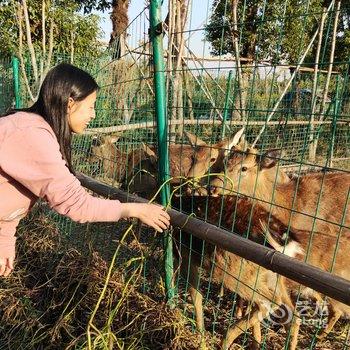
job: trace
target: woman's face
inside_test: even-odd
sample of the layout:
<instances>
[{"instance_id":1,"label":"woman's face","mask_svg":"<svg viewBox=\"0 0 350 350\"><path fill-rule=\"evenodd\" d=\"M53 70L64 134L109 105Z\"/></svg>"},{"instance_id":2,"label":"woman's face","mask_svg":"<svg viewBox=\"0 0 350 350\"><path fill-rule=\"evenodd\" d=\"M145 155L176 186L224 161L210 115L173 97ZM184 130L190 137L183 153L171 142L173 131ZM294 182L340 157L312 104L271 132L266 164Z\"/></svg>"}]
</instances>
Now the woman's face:
<instances>
[{"instance_id":1,"label":"woman's face","mask_svg":"<svg viewBox=\"0 0 350 350\"><path fill-rule=\"evenodd\" d=\"M86 128L91 120L95 118L95 103L97 95L96 91L91 94L87 96L84 100L79 101L75 101L71 98L69 98L68 107L68 123L72 132L79 134L83 133Z\"/></svg>"}]
</instances>

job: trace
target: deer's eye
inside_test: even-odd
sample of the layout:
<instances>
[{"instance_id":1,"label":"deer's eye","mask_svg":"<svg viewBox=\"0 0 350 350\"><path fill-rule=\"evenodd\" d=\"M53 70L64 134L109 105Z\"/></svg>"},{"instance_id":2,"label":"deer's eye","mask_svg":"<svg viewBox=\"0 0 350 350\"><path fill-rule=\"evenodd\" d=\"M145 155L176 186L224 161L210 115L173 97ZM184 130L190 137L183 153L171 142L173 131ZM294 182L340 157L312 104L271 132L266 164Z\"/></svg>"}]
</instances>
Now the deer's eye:
<instances>
[{"instance_id":1,"label":"deer's eye","mask_svg":"<svg viewBox=\"0 0 350 350\"><path fill-rule=\"evenodd\" d=\"M244 172L248 170L248 168L244 166L241 168L242 173L243 172Z\"/></svg>"},{"instance_id":2,"label":"deer's eye","mask_svg":"<svg viewBox=\"0 0 350 350\"><path fill-rule=\"evenodd\" d=\"M210 162L215 162L216 160L216 158L212 158L211 157Z\"/></svg>"}]
</instances>

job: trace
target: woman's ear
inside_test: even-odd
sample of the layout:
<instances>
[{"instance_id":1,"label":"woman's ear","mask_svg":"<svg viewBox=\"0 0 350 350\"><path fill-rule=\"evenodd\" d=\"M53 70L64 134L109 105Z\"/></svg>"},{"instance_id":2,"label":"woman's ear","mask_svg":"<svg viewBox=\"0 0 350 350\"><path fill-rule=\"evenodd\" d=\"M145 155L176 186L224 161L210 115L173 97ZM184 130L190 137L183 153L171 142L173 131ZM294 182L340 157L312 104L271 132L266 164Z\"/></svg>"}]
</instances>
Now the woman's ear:
<instances>
[{"instance_id":1,"label":"woman's ear","mask_svg":"<svg viewBox=\"0 0 350 350\"><path fill-rule=\"evenodd\" d=\"M68 101L67 112L71 112L70 111L72 108L75 102L73 99L74 98L69 97Z\"/></svg>"}]
</instances>

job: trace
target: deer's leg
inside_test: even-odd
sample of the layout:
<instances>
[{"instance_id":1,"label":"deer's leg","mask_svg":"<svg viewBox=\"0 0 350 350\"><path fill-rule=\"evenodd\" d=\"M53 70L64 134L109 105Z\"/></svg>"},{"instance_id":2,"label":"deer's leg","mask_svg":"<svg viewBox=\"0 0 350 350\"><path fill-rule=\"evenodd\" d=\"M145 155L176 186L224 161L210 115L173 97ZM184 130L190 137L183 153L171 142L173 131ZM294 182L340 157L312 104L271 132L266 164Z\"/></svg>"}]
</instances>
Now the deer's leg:
<instances>
[{"instance_id":1,"label":"deer's leg","mask_svg":"<svg viewBox=\"0 0 350 350\"><path fill-rule=\"evenodd\" d=\"M253 336L257 343L260 344L262 340L261 329L261 324L262 323L258 322L253 325Z\"/></svg>"},{"instance_id":2,"label":"deer's leg","mask_svg":"<svg viewBox=\"0 0 350 350\"><path fill-rule=\"evenodd\" d=\"M292 299L291 295L286 286L285 282L285 278L281 277L280 284L280 303L283 303L281 307L285 310L286 317L285 321L290 321L285 328L290 335L289 350L296 350L297 348L298 338L300 327L301 320L297 311L296 312L295 303Z\"/></svg>"},{"instance_id":3,"label":"deer's leg","mask_svg":"<svg viewBox=\"0 0 350 350\"><path fill-rule=\"evenodd\" d=\"M301 320L298 314L295 310L294 305L285 305L285 304L280 307L284 310L285 316L283 320L281 318L281 322L284 322L284 324L287 334L289 334L290 335L288 347L289 350L296 350L297 348L298 338L300 327Z\"/></svg>"},{"instance_id":4,"label":"deer's leg","mask_svg":"<svg viewBox=\"0 0 350 350\"><path fill-rule=\"evenodd\" d=\"M244 299L238 296L236 297L238 298L237 301L235 314L238 319L242 318L243 314L244 306ZM248 305L247 313L249 313L249 311L250 305Z\"/></svg>"},{"instance_id":5,"label":"deer's leg","mask_svg":"<svg viewBox=\"0 0 350 350\"><path fill-rule=\"evenodd\" d=\"M262 340L261 329L261 324L262 323L258 322L252 325L253 328L252 333L254 338L256 342L253 347L254 348L259 348L259 343L260 345ZM237 318L240 311L240 317L241 319L243 315L244 305L245 300L243 298L239 298L239 303L237 313ZM247 305L246 314L248 314L251 312L253 305L253 303L251 302Z\"/></svg>"},{"instance_id":6,"label":"deer's leg","mask_svg":"<svg viewBox=\"0 0 350 350\"><path fill-rule=\"evenodd\" d=\"M201 340L200 349L205 350L206 346L204 334L205 330L204 323L203 300L203 296L198 289L200 280L200 276L198 267L195 261L190 261L189 254L188 250L183 247L182 252L181 261L179 257L176 259L179 261L181 274L184 278L188 278L188 291L190 295L194 308L196 325L197 330L202 334Z\"/></svg>"},{"instance_id":7,"label":"deer's leg","mask_svg":"<svg viewBox=\"0 0 350 350\"><path fill-rule=\"evenodd\" d=\"M238 336L248 329L255 326L256 324L260 324L261 320L267 316L269 312L267 308L261 305L260 307L256 306L253 307L252 311L237 322L228 330L225 338L222 342L222 349L228 350L231 345ZM259 332L256 334L260 339L257 339L257 342L261 342L261 336L261 332Z\"/></svg>"},{"instance_id":8,"label":"deer's leg","mask_svg":"<svg viewBox=\"0 0 350 350\"><path fill-rule=\"evenodd\" d=\"M182 267L184 276L188 275L188 280L189 286L188 288L194 308L196 321L197 330L203 333L205 329L204 326L204 322L203 301L203 297L201 293L198 288L199 288L200 277L199 272L198 266L191 260L189 270L188 272L188 264L182 264Z\"/></svg>"},{"instance_id":9,"label":"deer's leg","mask_svg":"<svg viewBox=\"0 0 350 350\"><path fill-rule=\"evenodd\" d=\"M321 333L318 336L319 339L322 339L326 337L332 330L334 326L341 316L342 315L341 311L336 308L332 305L329 305L329 313L328 318L327 327L323 329Z\"/></svg>"},{"instance_id":10,"label":"deer's leg","mask_svg":"<svg viewBox=\"0 0 350 350\"><path fill-rule=\"evenodd\" d=\"M223 298L225 290L224 289L223 283L222 285L221 283L219 294L218 292L218 296L219 298Z\"/></svg>"},{"instance_id":11,"label":"deer's leg","mask_svg":"<svg viewBox=\"0 0 350 350\"><path fill-rule=\"evenodd\" d=\"M197 267L191 267L189 279L189 292L194 306L197 330L201 333L201 337L200 350L206 350L206 342L204 334L205 334L204 318L203 303L203 297L200 291L197 289L199 285L199 272Z\"/></svg>"},{"instance_id":12,"label":"deer's leg","mask_svg":"<svg viewBox=\"0 0 350 350\"><path fill-rule=\"evenodd\" d=\"M181 273L183 277L188 279L188 289L194 308L195 313L196 325L198 331L203 332L204 330L203 302L203 297L198 289L200 280L199 270L197 264L193 261L189 261L189 254L187 250L183 248L182 252L182 256L180 266Z\"/></svg>"},{"instance_id":13,"label":"deer's leg","mask_svg":"<svg viewBox=\"0 0 350 350\"><path fill-rule=\"evenodd\" d=\"M201 332L205 331L204 330L204 326L203 305L203 296L195 287L191 286L189 288L189 292L194 306L196 322L197 329Z\"/></svg>"},{"instance_id":14,"label":"deer's leg","mask_svg":"<svg viewBox=\"0 0 350 350\"><path fill-rule=\"evenodd\" d=\"M290 333L290 338L289 349L292 350L296 350L297 348L299 331L300 329L300 318L297 316L295 316L292 321L290 327L289 331Z\"/></svg>"}]
</instances>

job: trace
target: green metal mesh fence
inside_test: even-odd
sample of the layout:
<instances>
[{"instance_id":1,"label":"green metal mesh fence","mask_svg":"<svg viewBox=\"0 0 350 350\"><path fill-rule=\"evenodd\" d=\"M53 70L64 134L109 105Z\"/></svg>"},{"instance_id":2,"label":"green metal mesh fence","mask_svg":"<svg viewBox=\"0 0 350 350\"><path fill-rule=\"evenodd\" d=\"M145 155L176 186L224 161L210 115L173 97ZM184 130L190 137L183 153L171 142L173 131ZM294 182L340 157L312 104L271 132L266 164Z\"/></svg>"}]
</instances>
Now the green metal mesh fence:
<instances>
[{"instance_id":1,"label":"green metal mesh fence","mask_svg":"<svg viewBox=\"0 0 350 350\"><path fill-rule=\"evenodd\" d=\"M317 173L319 186L327 186L327 174L335 172L348 180L350 167L349 60L338 52L335 58L332 48L341 46L347 31L348 8L346 2L301 1L296 4L286 1L192 1L170 1L162 7L164 21L158 30L164 35L168 130L168 144L171 149L176 144L181 145L178 151L170 154L170 176L178 175L174 169L183 167L188 159L193 163L199 147L205 142L207 149L234 134L244 126L246 145L255 146L259 155L270 149L280 149L278 166L305 193L293 192L294 203L303 194L307 199L308 185L302 187L303 175ZM112 50L93 62L85 58L74 60L75 64L90 71L100 84L96 118L84 135L75 137L73 146L76 169L110 185L150 198L156 190L157 169L154 100L157 91L153 84L153 57L149 35L149 15L147 7L129 25L121 58ZM175 274L174 281L177 293L177 305L192 319L197 318L188 302L187 290L191 283L193 258L197 257L201 278L196 282L203 295L205 329L211 333L204 338L208 348L216 348L228 329L239 319L236 309L242 285L252 291L251 299L243 303L244 319L249 319L248 311L257 307L260 295L268 305L283 304L275 298L281 292L276 275L266 275L263 269L255 269L247 287L246 260L240 260L232 267L230 254L220 262L210 246L185 233L174 235L175 249L185 272ZM282 328L293 315L301 325L297 348L322 348L348 349L349 327L347 320L339 320L326 340L317 340L317 335L334 319L332 312L349 315L346 307L341 308L319 294L311 293L295 284L290 289L296 309L281 309L272 316L258 318L262 328L260 337L257 327L252 331L243 323L236 324L236 331L242 334L231 348L243 348L257 340L267 349L291 347L291 332ZM302 231L303 252L298 258L304 260L310 249L310 263L338 275L343 271L338 264L349 244L344 237L349 230L349 193L336 192L337 183L327 193L348 198L336 204L332 211L343 212L332 231L322 231L315 223L321 207L327 200L319 194L314 213L307 213L313 220L312 229L296 227L297 218L290 216L284 223L283 242L287 247L289 229ZM225 220L227 202L223 199L219 207L185 193L175 177L172 182L172 191L181 197L172 203L188 214L192 213L228 230L250 238L249 231L254 225L254 207L242 232L235 224L241 212L233 207L229 219ZM264 206L270 216L277 215L278 177L274 176L269 199L259 197L259 191L244 190L246 164L245 149L240 149L238 185L231 194L251 197L251 202ZM155 257L160 258L161 240L142 231L140 242L150 246L148 257L153 265ZM149 272L146 258L143 273L143 289L146 294L162 278ZM11 90L11 66L5 63L0 67L3 71L1 89ZM66 219L59 218L62 230L73 237L77 226ZM197 147L188 155L189 140L183 135L184 130L197 135ZM264 295L264 289L257 288L263 275L272 295ZM237 282L236 286L225 281L225 277L215 278L219 270ZM115 236L105 234L102 246L113 245ZM259 189L262 180L255 175L251 182L252 189ZM125 224L117 223L113 229L120 234L125 231ZM333 215L324 215L320 221L335 221ZM231 176L228 160L224 159L227 178ZM207 186L215 176L202 179L202 185ZM104 226L95 225L93 229L102 234ZM64 57L56 57L54 64L63 61ZM228 150L228 157L234 156L234 150ZM214 52L218 57L209 57L209 51ZM222 181L223 185L231 183L228 179ZM340 28L337 35L333 35L335 28ZM23 97L27 93L21 84ZM206 261L213 258L211 267ZM214 147L210 157L215 158ZM268 244L266 236L261 243ZM342 277L349 279L345 271ZM322 301L328 306L325 310Z\"/></svg>"},{"instance_id":2,"label":"green metal mesh fence","mask_svg":"<svg viewBox=\"0 0 350 350\"><path fill-rule=\"evenodd\" d=\"M14 105L14 92L13 83L14 85L12 66L11 59L2 59L0 62L0 75L1 79L0 84L0 113L4 113L6 110Z\"/></svg>"}]
</instances>

